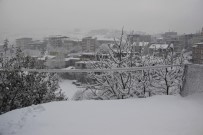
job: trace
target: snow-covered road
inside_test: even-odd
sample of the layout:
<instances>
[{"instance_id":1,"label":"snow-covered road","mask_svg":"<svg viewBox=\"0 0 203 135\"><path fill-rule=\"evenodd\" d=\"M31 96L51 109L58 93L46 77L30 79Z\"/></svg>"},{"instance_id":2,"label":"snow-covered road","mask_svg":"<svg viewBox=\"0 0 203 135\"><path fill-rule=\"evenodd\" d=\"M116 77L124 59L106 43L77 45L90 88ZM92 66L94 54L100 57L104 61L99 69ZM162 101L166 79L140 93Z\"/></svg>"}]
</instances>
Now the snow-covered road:
<instances>
[{"instance_id":1,"label":"snow-covered road","mask_svg":"<svg viewBox=\"0 0 203 135\"><path fill-rule=\"evenodd\" d=\"M64 91L65 96L68 97L68 98L70 101L75 93L79 88L76 87L76 85L72 84L73 80L61 80L59 83L59 85L62 90L63 93Z\"/></svg>"}]
</instances>

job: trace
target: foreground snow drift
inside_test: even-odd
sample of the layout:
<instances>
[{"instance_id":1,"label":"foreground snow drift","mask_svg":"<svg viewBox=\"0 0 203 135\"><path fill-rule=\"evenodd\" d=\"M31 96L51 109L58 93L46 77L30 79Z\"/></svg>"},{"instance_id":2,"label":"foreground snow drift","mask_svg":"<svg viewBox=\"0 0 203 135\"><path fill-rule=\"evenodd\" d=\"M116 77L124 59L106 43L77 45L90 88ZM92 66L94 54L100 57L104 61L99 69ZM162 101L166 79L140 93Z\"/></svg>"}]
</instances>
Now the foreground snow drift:
<instances>
[{"instance_id":1,"label":"foreground snow drift","mask_svg":"<svg viewBox=\"0 0 203 135\"><path fill-rule=\"evenodd\" d=\"M17 135L92 135L203 135L203 94L183 98L179 96L155 96L150 98L142 99L117 100L111 101L71 101L55 102L33 106L9 112L0 116L0 135L16 134Z\"/></svg>"}]
</instances>

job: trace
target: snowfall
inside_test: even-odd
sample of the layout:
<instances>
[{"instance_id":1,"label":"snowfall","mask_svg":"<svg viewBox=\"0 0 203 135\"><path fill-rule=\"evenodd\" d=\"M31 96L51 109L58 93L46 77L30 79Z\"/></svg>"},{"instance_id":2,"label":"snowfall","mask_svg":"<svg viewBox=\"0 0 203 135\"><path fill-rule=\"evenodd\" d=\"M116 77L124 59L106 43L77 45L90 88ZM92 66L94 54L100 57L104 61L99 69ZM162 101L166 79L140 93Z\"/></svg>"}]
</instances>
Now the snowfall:
<instances>
[{"instance_id":1,"label":"snowfall","mask_svg":"<svg viewBox=\"0 0 203 135\"><path fill-rule=\"evenodd\" d=\"M71 99L75 92L78 88L69 80L66 80L59 83L64 92L70 100L66 101L54 102L39 105L35 105L28 107L11 111L0 116L0 135L203 135L203 93L197 93L186 97L182 97L179 95L173 96L175 95L168 96L164 95L160 96L155 96L147 98L140 98L121 100L102 101L94 100L72 101Z\"/></svg>"}]
</instances>

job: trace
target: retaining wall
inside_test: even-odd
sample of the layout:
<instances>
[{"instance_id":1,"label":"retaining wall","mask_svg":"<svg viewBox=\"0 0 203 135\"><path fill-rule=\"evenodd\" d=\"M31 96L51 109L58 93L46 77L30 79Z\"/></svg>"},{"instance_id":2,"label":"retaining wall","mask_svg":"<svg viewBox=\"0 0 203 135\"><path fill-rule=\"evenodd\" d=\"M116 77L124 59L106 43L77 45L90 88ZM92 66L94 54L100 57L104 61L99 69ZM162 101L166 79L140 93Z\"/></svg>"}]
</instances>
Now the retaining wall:
<instances>
[{"instance_id":1,"label":"retaining wall","mask_svg":"<svg viewBox=\"0 0 203 135\"><path fill-rule=\"evenodd\" d=\"M185 70L184 74L185 76L183 84L183 88L181 92L182 97L183 96L192 95L190 94L196 93L203 92L203 65L197 64L193 64L189 65L185 65Z\"/></svg>"}]
</instances>

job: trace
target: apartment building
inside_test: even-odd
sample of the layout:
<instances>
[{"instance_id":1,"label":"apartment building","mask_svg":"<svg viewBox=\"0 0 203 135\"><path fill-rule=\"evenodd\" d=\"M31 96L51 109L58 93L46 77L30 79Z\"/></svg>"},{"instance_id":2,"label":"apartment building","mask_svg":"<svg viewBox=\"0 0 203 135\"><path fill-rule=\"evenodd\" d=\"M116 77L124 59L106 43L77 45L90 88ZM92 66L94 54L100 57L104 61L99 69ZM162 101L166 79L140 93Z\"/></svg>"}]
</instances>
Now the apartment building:
<instances>
[{"instance_id":1,"label":"apartment building","mask_svg":"<svg viewBox=\"0 0 203 135\"><path fill-rule=\"evenodd\" d=\"M64 43L65 40L69 38L68 37L59 35L54 35L56 36L52 36L48 37L48 44L51 46L55 48L60 47L62 47Z\"/></svg>"},{"instance_id":2,"label":"apartment building","mask_svg":"<svg viewBox=\"0 0 203 135\"><path fill-rule=\"evenodd\" d=\"M16 47L20 47L22 50L25 49L25 48L28 44L32 42L32 38L31 38L23 37L25 38L20 38L16 39Z\"/></svg>"},{"instance_id":3,"label":"apartment building","mask_svg":"<svg viewBox=\"0 0 203 135\"><path fill-rule=\"evenodd\" d=\"M131 34L127 35L127 37L128 41L132 44L135 42L151 42L152 40L151 35L146 35L134 34Z\"/></svg>"},{"instance_id":4,"label":"apartment building","mask_svg":"<svg viewBox=\"0 0 203 135\"><path fill-rule=\"evenodd\" d=\"M97 47L97 38L87 37L86 37L82 39L82 51L85 52L95 52Z\"/></svg>"}]
</instances>

